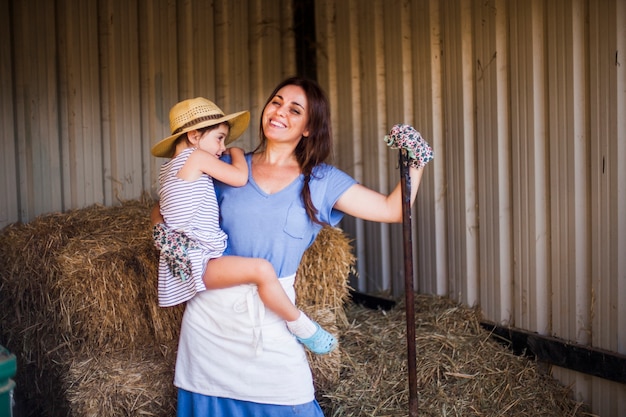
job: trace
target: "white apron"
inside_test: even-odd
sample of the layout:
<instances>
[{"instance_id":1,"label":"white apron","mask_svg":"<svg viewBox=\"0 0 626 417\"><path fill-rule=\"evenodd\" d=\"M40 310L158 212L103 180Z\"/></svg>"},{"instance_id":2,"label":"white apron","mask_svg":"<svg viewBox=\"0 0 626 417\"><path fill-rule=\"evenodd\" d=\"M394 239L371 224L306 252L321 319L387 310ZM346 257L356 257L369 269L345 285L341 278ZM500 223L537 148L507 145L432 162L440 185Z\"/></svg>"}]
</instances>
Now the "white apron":
<instances>
[{"instance_id":1,"label":"white apron","mask_svg":"<svg viewBox=\"0 0 626 417\"><path fill-rule=\"evenodd\" d=\"M304 404L314 400L314 391L311 371L303 347L288 330L284 320L265 308L259 299L256 285L244 285L232 288L205 291L198 294L187 303L181 328L174 384L179 388L206 395L229 398L267 404L288 405ZM294 276L279 279L290 299L295 301Z\"/></svg>"}]
</instances>

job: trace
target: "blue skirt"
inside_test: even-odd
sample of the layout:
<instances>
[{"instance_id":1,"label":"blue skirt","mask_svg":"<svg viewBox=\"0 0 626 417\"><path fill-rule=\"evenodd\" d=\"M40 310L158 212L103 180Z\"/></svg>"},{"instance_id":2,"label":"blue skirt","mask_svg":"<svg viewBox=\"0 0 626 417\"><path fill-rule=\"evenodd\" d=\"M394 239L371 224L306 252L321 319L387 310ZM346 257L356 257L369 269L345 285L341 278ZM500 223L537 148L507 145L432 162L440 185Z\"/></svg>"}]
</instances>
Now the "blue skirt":
<instances>
[{"instance_id":1,"label":"blue skirt","mask_svg":"<svg viewBox=\"0 0 626 417\"><path fill-rule=\"evenodd\" d=\"M190 392L179 388L178 393L177 417L292 417L296 416L303 417L325 417L317 401L315 400L309 403L298 405L283 405L263 404L219 397L207 396Z\"/></svg>"}]
</instances>

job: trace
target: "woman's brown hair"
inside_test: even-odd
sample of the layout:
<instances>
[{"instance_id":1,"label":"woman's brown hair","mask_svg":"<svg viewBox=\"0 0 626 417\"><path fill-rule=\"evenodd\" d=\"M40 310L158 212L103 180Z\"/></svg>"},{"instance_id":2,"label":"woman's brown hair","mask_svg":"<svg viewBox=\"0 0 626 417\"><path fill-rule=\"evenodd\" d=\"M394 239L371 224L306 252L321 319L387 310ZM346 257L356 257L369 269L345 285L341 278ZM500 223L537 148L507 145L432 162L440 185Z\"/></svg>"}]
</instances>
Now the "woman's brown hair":
<instances>
[{"instance_id":1,"label":"woman's brown hair","mask_svg":"<svg viewBox=\"0 0 626 417\"><path fill-rule=\"evenodd\" d=\"M324 224L317 219L317 210L312 202L309 184L312 176L314 167L326 161L332 152L332 137L330 107L327 97L322 88L314 81L306 78L295 76L283 80L270 95L263 108L267 106L281 88L291 85L297 86L303 89L308 101L308 124L309 136L301 138L295 150L296 159L304 176L304 184L301 195L307 214L312 221L319 224ZM260 129L260 143L255 151L265 149L267 139L264 135L261 120Z\"/></svg>"}]
</instances>

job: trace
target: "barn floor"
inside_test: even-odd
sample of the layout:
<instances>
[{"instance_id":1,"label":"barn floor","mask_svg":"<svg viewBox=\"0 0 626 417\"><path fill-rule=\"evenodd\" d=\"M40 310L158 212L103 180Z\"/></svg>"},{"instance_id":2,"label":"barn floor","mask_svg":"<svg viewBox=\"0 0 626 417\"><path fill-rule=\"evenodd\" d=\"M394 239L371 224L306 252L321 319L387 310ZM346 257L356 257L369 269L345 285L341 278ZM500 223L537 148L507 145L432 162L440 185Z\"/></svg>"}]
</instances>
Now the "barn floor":
<instances>
[{"instance_id":1,"label":"barn floor","mask_svg":"<svg viewBox=\"0 0 626 417\"><path fill-rule=\"evenodd\" d=\"M573 400L570 391L549 375L549 367L525 357L515 355L480 326L480 311L461 306L446 298L417 295L415 304L416 344L419 416L528 416L590 416L585 405ZM403 305L401 301L396 307L388 311L371 309L352 304L346 308L347 320L340 343L344 352L342 363L341 377L335 386L317 395L327 417L344 416L398 417L407 416L409 395L406 353L406 323Z\"/></svg>"}]
</instances>

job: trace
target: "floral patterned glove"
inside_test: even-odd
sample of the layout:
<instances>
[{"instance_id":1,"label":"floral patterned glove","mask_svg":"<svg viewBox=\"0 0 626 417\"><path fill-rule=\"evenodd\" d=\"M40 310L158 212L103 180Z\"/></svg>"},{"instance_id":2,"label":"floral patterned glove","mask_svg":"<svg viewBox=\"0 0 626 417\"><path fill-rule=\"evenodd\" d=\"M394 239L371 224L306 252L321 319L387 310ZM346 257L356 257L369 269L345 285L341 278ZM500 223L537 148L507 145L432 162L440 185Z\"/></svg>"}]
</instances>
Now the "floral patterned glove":
<instances>
[{"instance_id":1,"label":"floral patterned glove","mask_svg":"<svg viewBox=\"0 0 626 417\"><path fill-rule=\"evenodd\" d=\"M174 276L180 278L184 283L191 275L192 271L187 252L188 249L197 247L197 244L184 233L168 228L163 223L153 226L153 238L155 246L160 252L162 258L164 258L171 271Z\"/></svg>"},{"instance_id":2,"label":"floral patterned glove","mask_svg":"<svg viewBox=\"0 0 626 417\"><path fill-rule=\"evenodd\" d=\"M404 124L395 124L392 128L388 135L385 136L384 139L388 146L393 149L406 149L410 160L408 165L415 168L423 167L433 159L433 152L430 146L412 126Z\"/></svg>"}]
</instances>

